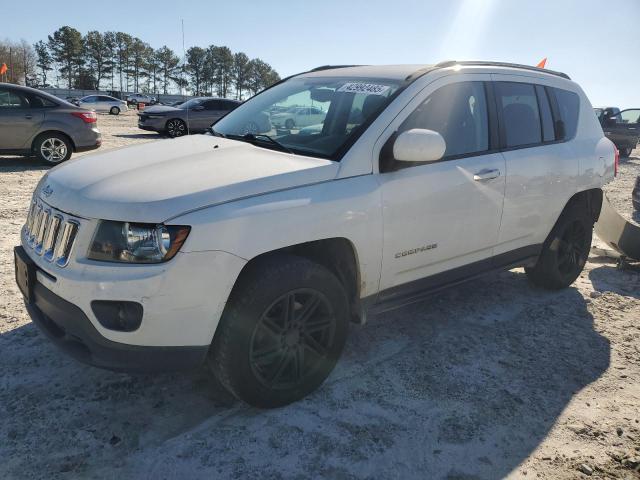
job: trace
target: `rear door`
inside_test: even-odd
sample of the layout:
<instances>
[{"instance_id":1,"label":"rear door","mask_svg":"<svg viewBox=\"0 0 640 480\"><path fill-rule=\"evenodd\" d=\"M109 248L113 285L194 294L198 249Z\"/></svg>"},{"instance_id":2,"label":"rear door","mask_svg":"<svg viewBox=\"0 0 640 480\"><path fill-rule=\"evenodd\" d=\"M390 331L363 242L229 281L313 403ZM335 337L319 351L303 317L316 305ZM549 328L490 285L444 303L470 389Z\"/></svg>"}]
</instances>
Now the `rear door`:
<instances>
[{"instance_id":1,"label":"rear door","mask_svg":"<svg viewBox=\"0 0 640 480\"><path fill-rule=\"evenodd\" d=\"M0 149L11 150L18 150L30 148L30 141L37 132L40 125L44 118L44 109L37 105L32 106L28 96L19 90L8 87L0 87Z\"/></svg>"},{"instance_id":2,"label":"rear door","mask_svg":"<svg viewBox=\"0 0 640 480\"><path fill-rule=\"evenodd\" d=\"M515 254L520 253L523 257L535 253L548 234L570 196L576 191L580 168L580 152L576 151L570 140L575 137L580 99L574 92L532 83L532 78L524 76L493 74L493 83L500 126L501 147L506 161L507 176L504 207L498 243L495 251L496 255L509 252Z\"/></svg>"},{"instance_id":3,"label":"rear door","mask_svg":"<svg viewBox=\"0 0 640 480\"><path fill-rule=\"evenodd\" d=\"M640 134L640 109L627 109L621 111L617 117L616 125L619 130L619 134L624 136L629 148L636 148Z\"/></svg>"}]
</instances>

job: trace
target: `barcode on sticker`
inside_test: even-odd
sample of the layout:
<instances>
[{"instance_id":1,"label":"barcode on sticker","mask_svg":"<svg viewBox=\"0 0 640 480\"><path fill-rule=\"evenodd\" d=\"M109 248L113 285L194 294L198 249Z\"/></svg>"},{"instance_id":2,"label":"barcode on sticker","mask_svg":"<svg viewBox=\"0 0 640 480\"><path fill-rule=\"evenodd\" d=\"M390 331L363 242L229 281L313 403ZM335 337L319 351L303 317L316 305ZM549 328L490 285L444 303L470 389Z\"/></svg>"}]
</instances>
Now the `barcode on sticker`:
<instances>
[{"instance_id":1,"label":"barcode on sticker","mask_svg":"<svg viewBox=\"0 0 640 480\"><path fill-rule=\"evenodd\" d=\"M390 86L383 85L364 83L347 83L341 87L337 90L338 92L357 93L362 93L372 95L382 95L389 90Z\"/></svg>"}]
</instances>

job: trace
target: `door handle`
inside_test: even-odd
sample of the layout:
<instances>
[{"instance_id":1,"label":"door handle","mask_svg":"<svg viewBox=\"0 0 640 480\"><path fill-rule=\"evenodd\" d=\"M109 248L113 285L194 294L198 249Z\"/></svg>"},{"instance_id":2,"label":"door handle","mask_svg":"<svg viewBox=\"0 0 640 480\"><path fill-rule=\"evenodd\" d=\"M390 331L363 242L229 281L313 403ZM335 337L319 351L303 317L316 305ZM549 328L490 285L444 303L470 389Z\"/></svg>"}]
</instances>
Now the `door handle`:
<instances>
[{"instance_id":1,"label":"door handle","mask_svg":"<svg viewBox=\"0 0 640 480\"><path fill-rule=\"evenodd\" d=\"M487 180L494 179L500 176L501 172L497 169L484 169L479 172L475 174L474 175L473 177L474 181L483 181Z\"/></svg>"}]
</instances>

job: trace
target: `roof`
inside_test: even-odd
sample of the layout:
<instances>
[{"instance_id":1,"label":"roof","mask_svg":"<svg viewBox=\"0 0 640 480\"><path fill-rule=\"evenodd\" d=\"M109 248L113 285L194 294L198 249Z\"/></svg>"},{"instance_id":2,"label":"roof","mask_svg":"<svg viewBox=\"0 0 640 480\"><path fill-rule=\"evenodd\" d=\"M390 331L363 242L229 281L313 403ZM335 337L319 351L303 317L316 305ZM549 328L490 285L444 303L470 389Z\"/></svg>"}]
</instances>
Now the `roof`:
<instances>
[{"instance_id":1,"label":"roof","mask_svg":"<svg viewBox=\"0 0 640 480\"><path fill-rule=\"evenodd\" d=\"M436 64L388 65L330 65L322 66L301 74L299 76L308 77L331 77L337 74L353 78L380 78L398 80L408 80L437 69L452 67L458 65L463 66L494 67L511 68L520 70L535 71L539 73L547 74L564 78L570 80L569 76L561 72L539 68L534 66L502 62L480 61L446 61Z\"/></svg>"}]
</instances>

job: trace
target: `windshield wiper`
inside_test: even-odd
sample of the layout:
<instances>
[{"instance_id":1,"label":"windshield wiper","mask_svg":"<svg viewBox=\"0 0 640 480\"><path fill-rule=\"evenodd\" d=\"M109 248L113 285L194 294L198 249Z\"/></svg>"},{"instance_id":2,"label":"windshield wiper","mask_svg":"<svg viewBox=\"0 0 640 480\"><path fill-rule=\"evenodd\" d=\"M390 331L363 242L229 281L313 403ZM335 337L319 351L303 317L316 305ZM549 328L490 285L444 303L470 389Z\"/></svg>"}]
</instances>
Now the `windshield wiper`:
<instances>
[{"instance_id":1,"label":"windshield wiper","mask_svg":"<svg viewBox=\"0 0 640 480\"><path fill-rule=\"evenodd\" d=\"M268 135L264 134L258 134L248 133L240 137L249 142L255 144L254 142L263 139L267 140L268 142L277 147L282 151L292 154L295 154L292 150L276 140Z\"/></svg>"}]
</instances>

